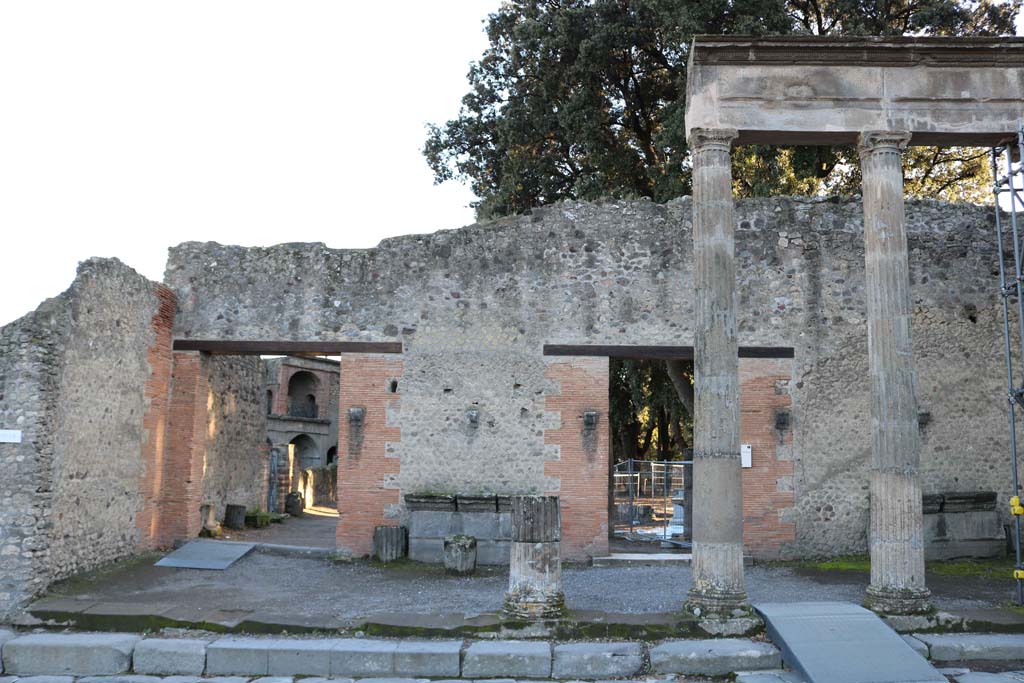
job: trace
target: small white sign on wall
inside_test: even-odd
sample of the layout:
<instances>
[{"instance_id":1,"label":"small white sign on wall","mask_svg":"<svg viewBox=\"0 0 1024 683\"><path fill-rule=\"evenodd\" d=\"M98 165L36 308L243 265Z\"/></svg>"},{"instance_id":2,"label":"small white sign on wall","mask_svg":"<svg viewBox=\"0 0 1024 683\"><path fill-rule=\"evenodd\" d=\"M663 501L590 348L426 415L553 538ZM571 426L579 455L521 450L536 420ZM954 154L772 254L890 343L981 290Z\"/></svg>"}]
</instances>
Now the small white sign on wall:
<instances>
[{"instance_id":1,"label":"small white sign on wall","mask_svg":"<svg viewBox=\"0 0 1024 683\"><path fill-rule=\"evenodd\" d=\"M741 444L741 466L744 468L752 468L752 448L750 444Z\"/></svg>"},{"instance_id":2,"label":"small white sign on wall","mask_svg":"<svg viewBox=\"0 0 1024 683\"><path fill-rule=\"evenodd\" d=\"M0 430L0 443L22 443L22 430Z\"/></svg>"}]
</instances>

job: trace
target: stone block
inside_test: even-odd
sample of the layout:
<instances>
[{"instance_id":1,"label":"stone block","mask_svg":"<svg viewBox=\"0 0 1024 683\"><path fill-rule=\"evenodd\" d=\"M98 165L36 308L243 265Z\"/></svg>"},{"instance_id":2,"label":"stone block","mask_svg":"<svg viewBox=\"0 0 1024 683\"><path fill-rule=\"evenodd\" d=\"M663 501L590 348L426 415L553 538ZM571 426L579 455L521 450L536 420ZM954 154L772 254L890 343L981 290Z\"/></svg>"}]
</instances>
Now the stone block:
<instances>
[{"instance_id":1,"label":"stone block","mask_svg":"<svg viewBox=\"0 0 1024 683\"><path fill-rule=\"evenodd\" d=\"M83 675L119 674L130 670L133 649L141 637L130 634L105 633L101 634L85 633L38 633L13 638L3 644L3 659L6 672L10 674L31 675L60 675L64 674Z\"/></svg>"},{"instance_id":2,"label":"stone block","mask_svg":"<svg viewBox=\"0 0 1024 683\"><path fill-rule=\"evenodd\" d=\"M750 671L781 668L781 656L779 650L770 644L742 639L714 639L712 640L678 640L665 642L651 649L650 656L652 669L659 673L672 673L717 676L723 676L739 671Z\"/></svg>"},{"instance_id":3,"label":"stone block","mask_svg":"<svg viewBox=\"0 0 1024 683\"><path fill-rule=\"evenodd\" d=\"M0 629L0 674L4 673L4 666L2 656L2 650L4 643L14 638L15 636L14 632L4 629Z\"/></svg>"},{"instance_id":4,"label":"stone block","mask_svg":"<svg viewBox=\"0 0 1024 683\"><path fill-rule=\"evenodd\" d=\"M414 561L428 563L434 563L439 564L444 562L444 538L416 538L410 537L409 542L409 558Z\"/></svg>"},{"instance_id":5,"label":"stone block","mask_svg":"<svg viewBox=\"0 0 1024 683\"><path fill-rule=\"evenodd\" d=\"M1024 635L1012 634L914 634L914 637L926 643L929 647L932 660L939 661L1002 660L1024 660Z\"/></svg>"},{"instance_id":6,"label":"stone block","mask_svg":"<svg viewBox=\"0 0 1024 683\"><path fill-rule=\"evenodd\" d=\"M477 548L477 565L498 566L510 564L511 545L511 541L503 540L488 540L478 541Z\"/></svg>"},{"instance_id":7,"label":"stone block","mask_svg":"<svg viewBox=\"0 0 1024 683\"><path fill-rule=\"evenodd\" d=\"M519 678L546 678L551 675L552 663L551 645L547 642L529 641L484 641L472 643L466 650L463 661L463 677L476 679L509 676Z\"/></svg>"},{"instance_id":8,"label":"stone block","mask_svg":"<svg viewBox=\"0 0 1024 683\"><path fill-rule=\"evenodd\" d=\"M458 677L460 673L460 665L461 641L400 641L395 652L394 672L396 676L435 677L441 676Z\"/></svg>"},{"instance_id":9,"label":"stone block","mask_svg":"<svg viewBox=\"0 0 1024 683\"><path fill-rule=\"evenodd\" d=\"M344 641L337 639L300 640L296 639L278 639L268 642L268 674L272 676L327 676L330 672L330 662L333 649Z\"/></svg>"},{"instance_id":10,"label":"stone block","mask_svg":"<svg viewBox=\"0 0 1024 683\"><path fill-rule=\"evenodd\" d=\"M161 676L130 674L123 674L119 675L99 676L91 676L81 677L77 679L77 683L160 683L164 680ZM18 679L22 681L28 679Z\"/></svg>"},{"instance_id":11,"label":"stone block","mask_svg":"<svg viewBox=\"0 0 1024 683\"><path fill-rule=\"evenodd\" d=\"M394 668L397 643L392 641L355 639L342 639L332 649L330 657L330 676L392 676Z\"/></svg>"},{"instance_id":12,"label":"stone block","mask_svg":"<svg viewBox=\"0 0 1024 683\"><path fill-rule=\"evenodd\" d=\"M462 514L462 533L480 539L495 539L499 537L500 529L500 518L499 513L493 511L491 512L475 512Z\"/></svg>"},{"instance_id":13,"label":"stone block","mask_svg":"<svg viewBox=\"0 0 1024 683\"><path fill-rule=\"evenodd\" d=\"M638 643L575 643L555 646L554 651L552 677L561 679L572 678L593 679L599 677L624 678L636 675L642 666L642 646Z\"/></svg>"},{"instance_id":14,"label":"stone block","mask_svg":"<svg viewBox=\"0 0 1024 683\"><path fill-rule=\"evenodd\" d=\"M414 512L425 511L454 511L456 508L456 496L448 495L406 494L403 499L407 509Z\"/></svg>"},{"instance_id":15,"label":"stone block","mask_svg":"<svg viewBox=\"0 0 1024 683\"><path fill-rule=\"evenodd\" d=\"M903 635L902 638L912 649L926 659L929 657L929 648L925 643L910 635Z\"/></svg>"},{"instance_id":16,"label":"stone block","mask_svg":"<svg viewBox=\"0 0 1024 683\"><path fill-rule=\"evenodd\" d=\"M196 639L170 639L152 638L142 640L136 644L133 657L133 671L142 674L183 675L200 675L205 671L207 641Z\"/></svg>"},{"instance_id":17,"label":"stone block","mask_svg":"<svg viewBox=\"0 0 1024 683\"><path fill-rule=\"evenodd\" d=\"M266 640L262 639L239 637L225 637L211 643L207 648L207 673L213 675L234 674L257 675L268 675L269 651Z\"/></svg>"},{"instance_id":18,"label":"stone block","mask_svg":"<svg viewBox=\"0 0 1024 683\"><path fill-rule=\"evenodd\" d=\"M805 683L804 679L799 675L791 671L777 670L757 672L742 672L737 674L735 683Z\"/></svg>"},{"instance_id":19,"label":"stone block","mask_svg":"<svg viewBox=\"0 0 1024 683\"><path fill-rule=\"evenodd\" d=\"M14 680L19 682L36 683L74 683L75 679L71 676L45 675L38 675L40 676L18 677L14 677Z\"/></svg>"},{"instance_id":20,"label":"stone block","mask_svg":"<svg viewBox=\"0 0 1024 683\"><path fill-rule=\"evenodd\" d=\"M496 512L497 508L496 496L484 496L458 495L456 498L456 506L458 511L463 512L483 513L490 512Z\"/></svg>"},{"instance_id":21,"label":"stone block","mask_svg":"<svg viewBox=\"0 0 1024 683\"><path fill-rule=\"evenodd\" d=\"M462 515L453 511L423 510L417 510L410 513L409 536L411 546L411 539L425 538L430 539L443 538L448 535L462 533Z\"/></svg>"}]
</instances>

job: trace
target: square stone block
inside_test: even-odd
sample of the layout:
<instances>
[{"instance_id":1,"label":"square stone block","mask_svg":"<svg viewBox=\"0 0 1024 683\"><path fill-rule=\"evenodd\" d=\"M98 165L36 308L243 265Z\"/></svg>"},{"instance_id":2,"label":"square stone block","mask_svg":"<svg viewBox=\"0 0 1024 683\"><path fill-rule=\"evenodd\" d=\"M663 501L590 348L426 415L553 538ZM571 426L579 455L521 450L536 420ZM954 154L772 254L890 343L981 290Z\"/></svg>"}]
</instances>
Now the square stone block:
<instances>
[{"instance_id":1,"label":"square stone block","mask_svg":"<svg viewBox=\"0 0 1024 683\"><path fill-rule=\"evenodd\" d=\"M477 547L477 564L492 566L509 565L510 561L511 547L511 541L486 540L482 541L478 540Z\"/></svg>"},{"instance_id":2,"label":"square stone block","mask_svg":"<svg viewBox=\"0 0 1024 683\"><path fill-rule=\"evenodd\" d=\"M199 639L147 638L136 644L133 656L133 669L136 673L145 674L174 675L200 675L205 671L207 642Z\"/></svg>"},{"instance_id":3,"label":"square stone block","mask_svg":"<svg viewBox=\"0 0 1024 683\"><path fill-rule=\"evenodd\" d=\"M394 669L398 642L379 640L350 639L342 639L332 648L330 662L330 676L362 676L373 677L392 676Z\"/></svg>"},{"instance_id":4,"label":"square stone block","mask_svg":"<svg viewBox=\"0 0 1024 683\"><path fill-rule=\"evenodd\" d=\"M638 643L574 643L559 645L554 648L553 670L552 677L559 679L577 678L592 679L604 677L619 678L631 677L637 674L643 665L642 657L643 653L642 646Z\"/></svg>"},{"instance_id":5,"label":"square stone block","mask_svg":"<svg viewBox=\"0 0 1024 683\"><path fill-rule=\"evenodd\" d=\"M335 647L344 641L340 639L306 640L290 639L280 639L268 643L268 673L272 676L327 676L330 672L331 655Z\"/></svg>"},{"instance_id":6,"label":"square stone block","mask_svg":"<svg viewBox=\"0 0 1024 683\"><path fill-rule=\"evenodd\" d=\"M409 558L414 561L429 563L442 563L444 559L444 542L443 538L409 538Z\"/></svg>"},{"instance_id":7,"label":"square stone block","mask_svg":"<svg viewBox=\"0 0 1024 683\"><path fill-rule=\"evenodd\" d=\"M709 639L707 640L678 640L665 642L651 649L650 654L651 666L654 672L717 676L724 676L740 671L750 671L781 668L781 655L778 649L768 643L756 642L744 639Z\"/></svg>"},{"instance_id":8,"label":"square stone block","mask_svg":"<svg viewBox=\"0 0 1024 683\"><path fill-rule=\"evenodd\" d=\"M462 533L474 537L479 541L484 540L489 540L498 538L500 531L499 513L495 512L469 512L467 513L462 513Z\"/></svg>"},{"instance_id":9,"label":"square stone block","mask_svg":"<svg viewBox=\"0 0 1024 683\"><path fill-rule=\"evenodd\" d=\"M239 637L224 637L210 644L207 648L207 673L213 675L268 675L269 669L269 650L266 640L262 639Z\"/></svg>"},{"instance_id":10,"label":"square stone block","mask_svg":"<svg viewBox=\"0 0 1024 683\"><path fill-rule=\"evenodd\" d=\"M419 538L442 538L448 535L462 533L462 514L452 511L424 510L416 510L410 513L409 532L410 539Z\"/></svg>"},{"instance_id":11,"label":"square stone block","mask_svg":"<svg viewBox=\"0 0 1024 683\"><path fill-rule=\"evenodd\" d=\"M551 676L551 647L548 642L528 641L484 641L472 643L466 650L463 661L463 677L477 679L503 677L530 678L547 678Z\"/></svg>"},{"instance_id":12,"label":"square stone block","mask_svg":"<svg viewBox=\"0 0 1024 683\"><path fill-rule=\"evenodd\" d=\"M460 673L460 665L461 641L400 641L395 652L394 676L435 677L439 676L458 677Z\"/></svg>"}]
</instances>

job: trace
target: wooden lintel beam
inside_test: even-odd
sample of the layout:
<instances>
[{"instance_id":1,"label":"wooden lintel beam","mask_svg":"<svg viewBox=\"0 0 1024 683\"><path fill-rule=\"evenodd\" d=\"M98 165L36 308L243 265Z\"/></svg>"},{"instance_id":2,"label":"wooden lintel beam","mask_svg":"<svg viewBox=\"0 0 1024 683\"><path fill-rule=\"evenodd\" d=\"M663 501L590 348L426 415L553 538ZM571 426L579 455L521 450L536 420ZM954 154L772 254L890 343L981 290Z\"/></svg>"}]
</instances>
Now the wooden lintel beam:
<instances>
[{"instance_id":1,"label":"wooden lintel beam","mask_svg":"<svg viewBox=\"0 0 1024 683\"><path fill-rule=\"evenodd\" d=\"M694 350L692 346L654 346L632 345L585 345L545 344L543 350L544 356L593 356L630 359L673 359L690 360L694 358ZM790 359L794 357L794 347L754 346L740 346L738 352L739 358L771 358Z\"/></svg>"},{"instance_id":2,"label":"wooden lintel beam","mask_svg":"<svg viewBox=\"0 0 1024 683\"><path fill-rule=\"evenodd\" d=\"M338 355L348 353L370 353L401 354L404 350L401 342L330 341L237 341L215 340L175 339L173 343L173 351L198 351L222 355Z\"/></svg>"}]
</instances>

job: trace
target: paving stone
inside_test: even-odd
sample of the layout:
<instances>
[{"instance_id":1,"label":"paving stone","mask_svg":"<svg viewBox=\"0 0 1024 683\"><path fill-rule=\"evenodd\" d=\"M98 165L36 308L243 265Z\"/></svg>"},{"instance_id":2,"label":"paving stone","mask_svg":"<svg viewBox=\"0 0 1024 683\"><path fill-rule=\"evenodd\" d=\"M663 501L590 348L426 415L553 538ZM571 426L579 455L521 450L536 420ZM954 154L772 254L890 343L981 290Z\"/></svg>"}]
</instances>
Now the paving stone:
<instances>
[{"instance_id":1,"label":"paving stone","mask_svg":"<svg viewBox=\"0 0 1024 683\"><path fill-rule=\"evenodd\" d=\"M330 672L331 651L345 641L341 639L323 639L313 640L277 639L267 642L268 652L268 674L275 676L309 675L328 676Z\"/></svg>"},{"instance_id":2,"label":"paving stone","mask_svg":"<svg viewBox=\"0 0 1024 683\"><path fill-rule=\"evenodd\" d=\"M260 677L255 679L250 683L293 683L294 679L290 676L270 676L268 677Z\"/></svg>"},{"instance_id":3,"label":"paving stone","mask_svg":"<svg viewBox=\"0 0 1024 683\"><path fill-rule=\"evenodd\" d=\"M313 677L304 677L301 683L354 683L354 679L348 678Z\"/></svg>"},{"instance_id":4,"label":"paving stone","mask_svg":"<svg viewBox=\"0 0 1024 683\"><path fill-rule=\"evenodd\" d=\"M17 680L17 676L0 676L0 683L13 683Z\"/></svg>"},{"instance_id":5,"label":"paving stone","mask_svg":"<svg viewBox=\"0 0 1024 683\"><path fill-rule=\"evenodd\" d=\"M378 640L351 639L342 639L337 642L330 655L330 676L392 676L394 669L395 653L397 649L397 642Z\"/></svg>"},{"instance_id":6,"label":"paving stone","mask_svg":"<svg viewBox=\"0 0 1024 683\"><path fill-rule=\"evenodd\" d=\"M269 651L266 640L262 639L239 637L223 637L208 645L206 659L207 673L215 675L222 674L236 674L269 675Z\"/></svg>"},{"instance_id":7,"label":"paving stone","mask_svg":"<svg viewBox=\"0 0 1024 683\"><path fill-rule=\"evenodd\" d=\"M361 679L358 679L357 683L431 683L430 679L410 678L365 678Z\"/></svg>"},{"instance_id":8,"label":"paving stone","mask_svg":"<svg viewBox=\"0 0 1024 683\"><path fill-rule=\"evenodd\" d=\"M912 649L926 659L929 659L929 649L927 644L910 635L903 635L902 638Z\"/></svg>"},{"instance_id":9,"label":"paving stone","mask_svg":"<svg viewBox=\"0 0 1024 683\"><path fill-rule=\"evenodd\" d=\"M91 676L81 677L77 679L77 683L160 683L163 679L157 676L129 674L124 675L102 676Z\"/></svg>"},{"instance_id":10,"label":"paving stone","mask_svg":"<svg viewBox=\"0 0 1024 683\"><path fill-rule=\"evenodd\" d=\"M657 672L666 673L698 674L714 676L722 676L738 671L752 671L764 669L777 669L781 667L781 656L779 650L770 644L742 639L714 639L710 640L678 640L665 642L651 649L650 654L652 669Z\"/></svg>"},{"instance_id":11,"label":"paving stone","mask_svg":"<svg viewBox=\"0 0 1024 683\"><path fill-rule=\"evenodd\" d=\"M1024 635L1012 634L915 634L915 637L929 645L932 659L938 661L1001 660L1024 660Z\"/></svg>"},{"instance_id":12,"label":"paving stone","mask_svg":"<svg viewBox=\"0 0 1024 683\"><path fill-rule=\"evenodd\" d=\"M971 672L954 676L952 679L958 683L1017 683L1020 679L1008 676L1004 674L998 674L978 672Z\"/></svg>"},{"instance_id":13,"label":"paving stone","mask_svg":"<svg viewBox=\"0 0 1024 683\"><path fill-rule=\"evenodd\" d=\"M23 682L34 683L73 683L75 679L71 676L39 675L40 676L17 677L16 679L19 683Z\"/></svg>"},{"instance_id":14,"label":"paving stone","mask_svg":"<svg viewBox=\"0 0 1024 683\"><path fill-rule=\"evenodd\" d=\"M147 638L136 644L133 656L133 668L135 672L143 674L182 675L200 675L205 671L207 642L199 639L175 639Z\"/></svg>"},{"instance_id":15,"label":"paving stone","mask_svg":"<svg viewBox=\"0 0 1024 683\"><path fill-rule=\"evenodd\" d=\"M104 633L99 634L87 633L37 633L16 637L3 644L4 665L8 674L45 675L92 675L117 674L127 672L131 667L132 650L141 637L130 634Z\"/></svg>"},{"instance_id":16,"label":"paving stone","mask_svg":"<svg viewBox=\"0 0 1024 683\"><path fill-rule=\"evenodd\" d=\"M484 678L505 675L527 678L547 678L551 676L552 664L551 646L548 642L507 640L474 642L465 651L462 674L465 678Z\"/></svg>"},{"instance_id":17,"label":"paving stone","mask_svg":"<svg viewBox=\"0 0 1024 683\"><path fill-rule=\"evenodd\" d=\"M397 676L460 676L460 665L461 641L400 641L396 647L393 673Z\"/></svg>"},{"instance_id":18,"label":"paving stone","mask_svg":"<svg viewBox=\"0 0 1024 683\"><path fill-rule=\"evenodd\" d=\"M208 683L248 683L249 679L248 677L236 676L216 676L214 677L202 679Z\"/></svg>"},{"instance_id":19,"label":"paving stone","mask_svg":"<svg viewBox=\"0 0 1024 683\"><path fill-rule=\"evenodd\" d=\"M642 666L642 646L638 643L575 643L555 646L552 671L552 678L567 678L578 677L588 679L596 677L630 677L636 675Z\"/></svg>"},{"instance_id":20,"label":"paving stone","mask_svg":"<svg viewBox=\"0 0 1024 683\"><path fill-rule=\"evenodd\" d=\"M184 676L178 675L176 676L168 676L163 678L163 683L203 683L212 679L206 679L196 676Z\"/></svg>"}]
</instances>

